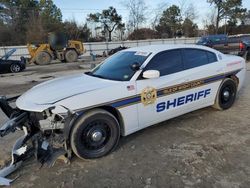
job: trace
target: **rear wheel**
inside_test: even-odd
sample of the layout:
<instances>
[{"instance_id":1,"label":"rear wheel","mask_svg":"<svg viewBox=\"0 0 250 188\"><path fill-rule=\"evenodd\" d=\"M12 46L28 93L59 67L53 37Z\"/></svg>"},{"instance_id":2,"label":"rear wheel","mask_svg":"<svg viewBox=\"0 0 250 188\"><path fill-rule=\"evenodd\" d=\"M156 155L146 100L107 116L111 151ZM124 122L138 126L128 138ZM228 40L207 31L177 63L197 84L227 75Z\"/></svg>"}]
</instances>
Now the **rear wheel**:
<instances>
[{"instance_id":1,"label":"rear wheel","mask_svg":"<svg viewBox=\"0 0 250 188\"><path fill-rule=\"evenodd\" d=\"M250 60L250 48L248 48L247 51L247 55L246 60Z\"/></svg>"},{"instance_id":2,"label":"rear wheel","mask_svg":"<svg viewBox=\"0 0 250 188\"><path fill-rule=\"evenodd\" d=\"M89 112L83 115L76 123L73 127L71 132L70 141L71 147L74 153L80 158L85 159L89 159L98 158L106 155L110 152L117 146L120 136L120 127L118 122L116 118L110 113L104 110L97 109Z\"/></svg>"},{"instance_id":3,"label":"rear wheel","mask_svg":"<svg viewBox=\"0 0 250 188\"><path fill-rule=\"evenodd\" d=\"M65 55L66 62L73 62L77 61L78 55L76 51L74 50L68 50Z\"/></svg>"},{"instance_id":4,"label":"rear wheel","mask_svg":"<svg viewBox=\"0 0 250 188\"><path fill-rule=\"evenodd\" d=\"M11 64L10 69L11 72L13 73L17 73L21 71L21 66L20 65L15 63L16 64Z\"/></svg>"},{"instance_id":5,"label":"rear wheel","mask_svg":"<svg viewBox=\"0 0 250 188\"><path fill-rule=\"evenodd\" d=\"M214 108L221 110L225 110L230 108L234 103L236 97L237 91L237 85L235 81L229 78L226 78L221 85L219 92L217 95L216 100L214 106Z\"/></svg>"},{"instance_id":6,"label":"rear wheel","mask_svg":"<svg viewBox=\"0 0 250 188\"><path fill-rule=\"evenodd\" d=\"M42 51L38 53L36 57L36 62L35 60L36 64L41 65L46 65L50 63L52 59L52 58L48 52Z\"/></svg>"}]
</instances>

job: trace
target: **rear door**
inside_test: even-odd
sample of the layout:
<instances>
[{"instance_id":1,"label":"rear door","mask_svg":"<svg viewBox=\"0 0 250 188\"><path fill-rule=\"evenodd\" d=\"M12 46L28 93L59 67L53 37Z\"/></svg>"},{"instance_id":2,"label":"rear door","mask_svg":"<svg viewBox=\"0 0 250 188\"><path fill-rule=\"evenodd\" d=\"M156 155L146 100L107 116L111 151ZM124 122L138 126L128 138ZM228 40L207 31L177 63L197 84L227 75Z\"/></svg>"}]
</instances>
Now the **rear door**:
<instances>
[{"instance_id":1,"label":"rear door","mask_svg":"<svg viewBox=\"0 0 250 188\"><path fill-rule=\"evenodd\" d=\"M227 51L223 52L227 54L238 55L240 51L240 45L241 39L238 37L232 37L228 38L228 47Z\"/></svg>"},{"instance_id":2,"label":"rear door","mask_svg":"<svg viewBox=\"0 0 250 188\"><path fill-rule=\"evenodd\" d=\"M189 109L187 110L190 111L197 109L214 104L214 103L218 88L224 76L224 65L218 61L217 55L214 53L209 51L198 49L193 49L183 49L182 52L184 66L186 78L185 82L190 88L190 92L193 96L193 100L185 106Z\"/></svg>"}]
</instances>

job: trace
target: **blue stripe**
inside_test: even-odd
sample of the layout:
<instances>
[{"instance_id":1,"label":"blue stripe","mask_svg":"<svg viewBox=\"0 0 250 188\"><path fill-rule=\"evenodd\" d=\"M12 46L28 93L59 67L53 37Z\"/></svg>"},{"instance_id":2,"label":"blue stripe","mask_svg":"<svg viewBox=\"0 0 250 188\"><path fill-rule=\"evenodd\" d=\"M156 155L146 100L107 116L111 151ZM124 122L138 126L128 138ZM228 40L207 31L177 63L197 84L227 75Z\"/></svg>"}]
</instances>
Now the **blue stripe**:
<instances>
[{"instance_id":1,"label":"blue stripe","mask_svg":"<svg viewBox=\"0 0 250 188\"><path fill-rule=\"evenodd\" d=\"M112 107L118 107L127 105L133 103L141 101L141 97L139 96L138 96L128 99L124 99L126 100L116 102L111 104Z\"/></svg>"},{"instance_id":2,"label":"blue stripe","mask_svg":"<svg viewBox=\"0 0 250 188\"><path fill-rule=\"evenodd\" d=\"M141 96L134 96L134 97L127 99L115 102L110 104L111 106L116 108L119 107L125 106L131 104L136 103L141 101ZM206 79L204 79L204 82L205 84L208 83L215 81L220 80L224 78L229 75L234 75L241 71L239 70L237 71L228 73L223 75L219 75ZM157 91L157 97L161 97L161 96L165 95L164 90L165 89L160 89L160 91ZM201 84L200 86L202 86ZM174 85L173 87L175 87Z\"/></svg>"},{"instance_id":3,"label":"blue stripe","mask_svg":"<svg viewBox=\"0 0 250 188\"><path fill-rule=\"evenodd\" d=\"M159 97L163 95L164 95L164 90L159 91L157 93L158 98Z\"/></svg>"},{"instance_id":4,"label":"blue stripe","mask_svg":"<svg viewBox=\"0 0 250 188\"><path fill-rule=\"evenodd\" d=\"M224 76L226 75L220 75L218 76L217 76L210 78L204 80L204 83L207 83L215 81L220 80L226 77Z\"/></svg>"}]
</instances>

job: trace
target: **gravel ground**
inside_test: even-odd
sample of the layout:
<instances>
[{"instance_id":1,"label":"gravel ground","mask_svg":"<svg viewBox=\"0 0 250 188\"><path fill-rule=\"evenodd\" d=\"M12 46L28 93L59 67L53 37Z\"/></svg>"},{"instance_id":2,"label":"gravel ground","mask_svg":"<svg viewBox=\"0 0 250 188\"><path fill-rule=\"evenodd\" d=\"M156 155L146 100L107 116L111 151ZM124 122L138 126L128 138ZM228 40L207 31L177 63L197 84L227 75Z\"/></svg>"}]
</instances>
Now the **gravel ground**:
<instances>
[{"instance_id":1,"label":"gravel ground","mask_svg":"<svg viewBox=\"0 0 250 188\"><path fill-rule=\"evenodd\" d=\"M248 69L245 87L240 92L234 106L230 109L226 111L217 111L209 107L204 109L193 112L148 128L121 139L119 146L112 154L97 160L83 161L74 157L71 164L67 165L58 161L53 168L41 168L35 161L31 160L26 163L23 168L10 176L12 178L19 177L12 185L12 187L93 187L203 187L221 187L225 188L244 187L248 188L250 184L250 120L249 114L250 109L250 64L248 64ZM8 74L0 76L0 95L13 95L22 93L34 85L43 81L59 76L83 72L79 67L77 62L72 64L61 64L48 66L34 67L30 67L24 72L16 75ZM0 140L0 165L3 165L9 157L11 147L17 136L18 135L14 134ZM0 123L4 122L4 116L0 113Z\"/></svg>"}]
</instances>

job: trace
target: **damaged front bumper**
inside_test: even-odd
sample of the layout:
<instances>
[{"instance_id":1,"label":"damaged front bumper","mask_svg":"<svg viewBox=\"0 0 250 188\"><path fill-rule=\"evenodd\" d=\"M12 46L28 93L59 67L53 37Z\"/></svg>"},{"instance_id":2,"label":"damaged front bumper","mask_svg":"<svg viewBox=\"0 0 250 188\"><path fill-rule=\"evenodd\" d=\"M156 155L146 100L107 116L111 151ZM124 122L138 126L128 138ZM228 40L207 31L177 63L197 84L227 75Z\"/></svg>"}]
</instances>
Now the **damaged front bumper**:
<instances>
[{"instance_id":1,"label":"damaged front bumper","mask_svg":"<svg viewBox=\"0 0 250 188\"><path fill-rule=\"evenodd\" d=\"M44 118L37 117L37 114L30 112L23 111L16 108L11 107L9 103L16 100L18 97L8 98L4 97L0 97L0 108L9 119L0 129L0 137L3 137L9 134L18 130L22 130L25 134L17 140L14 145L12 149L11 159L11 163L7 166L0 170L0 185L9 185L13 180L5 178L20 167L24 161L33 156L41 163L41 165L47 164L48 166L52 166L59 157L68 163L71 156L71 151L64 136L64 135L60 129L65 127L52 125L52 128L49 127L45 130L41 129L39 121ZM55 141L55 136L59 140ZM71 115L67 116L71 118ZM55 144L58 147L54 147ZM67 118L65 121L68 122ZM48 116L45 114L46 118ZM61 135L57 137L56 135Z\"/></svg>"}]
</instances>

